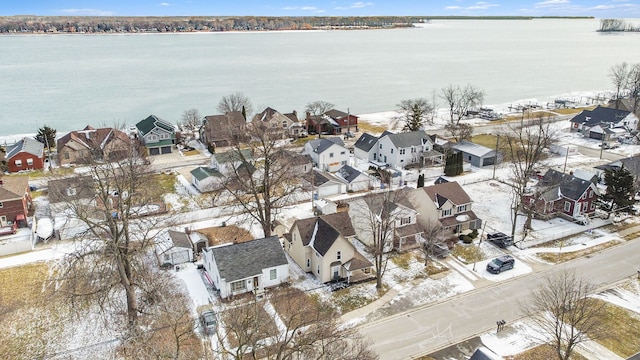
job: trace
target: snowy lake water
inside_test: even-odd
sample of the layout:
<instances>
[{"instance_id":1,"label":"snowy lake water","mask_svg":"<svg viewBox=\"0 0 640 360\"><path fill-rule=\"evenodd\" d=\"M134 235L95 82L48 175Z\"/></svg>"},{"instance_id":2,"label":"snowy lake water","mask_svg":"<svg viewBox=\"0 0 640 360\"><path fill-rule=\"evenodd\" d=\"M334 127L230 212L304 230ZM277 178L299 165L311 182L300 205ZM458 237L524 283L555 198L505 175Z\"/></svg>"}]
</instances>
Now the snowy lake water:
<instances>
[{"instance_id":1,"label":"snowy lake water","mask_svg":"<svg viewBox=\"0 0 640 360\"><path fill-rule=\"evenodd\" d=\"M420 97L432 99L434 94L450 84L464 85L468 83L486 91L485 103L490 104L579 92L603 91L614 87L607 75L611 65L625 61L635 64L640 58L639 33L604 34L597 32L599 19L538 19L534 20L480 20L436 21L410 29L335 31L258 32L166 34L60 35L0 35L0 129L0 136L31 133L45 124L58 129L60 134L89 125L97 126L132 125L151 114L176 123L186 109L196 108L203 115L216 114L215 106L222 96L239 91L250 97L257 112L269 105L285 113L296 109L301 117L305 104L317 100L331 101L340 109L356 114L393 110L401 100Z\"/></svg>"}]
</instances>

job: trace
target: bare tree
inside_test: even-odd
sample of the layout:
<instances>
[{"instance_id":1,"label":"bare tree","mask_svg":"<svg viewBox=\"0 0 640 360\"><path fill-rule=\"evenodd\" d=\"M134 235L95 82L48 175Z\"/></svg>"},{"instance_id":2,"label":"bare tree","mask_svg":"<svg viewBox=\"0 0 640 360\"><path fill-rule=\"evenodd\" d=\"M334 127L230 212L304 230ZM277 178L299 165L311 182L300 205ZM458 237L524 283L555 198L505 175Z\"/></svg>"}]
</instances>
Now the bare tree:
<instances>
[{"instance_id":1,"label":"bare tree","mask_svg":"<svg viewBox=\"0 0 640 360\"><path fill-rule=\"evenodd\" d=\"M429 266L429 262L436 254L436 244L441 243L443 235L443 226L439 223L430 220L421 226L422 232L422 237L424 241L421 247L424 257L424 263L425 267ZM446 246L444 243L441 244Z\"/></svg>"},{"instance_id":2,"label":"bare tree","mask_svg":"<svg viewBox=\"0 0 640 360\"><path fill-rule=\"evenodd\" d=\"M596 290L595 285L583 278L577 277L573 271L565 270L557 274L547 277L542 285L536 290L532 294L525 303L521 304L522 308L540 330L541 340L550 343L553 347L559 360L569 360L576 346L590 339L595 340L599 334L606 333L602 328L605 302L590 297Z\"/></svg>"},{"instance_id":3,"label":"bare tree","mask_svg":"<svg viewBox=\"0 0 640 360\"><path fill-rule=\"evenodd\" d=\"M445 126L445 130L457 141L470 138L474 129L469 125L461 122L462 118L467 115L470 109L480 106L484 99L484 92L476 88L469 84L462 88L457 85L450 85L442 89L440 96L446 102L450 117L449 120Z\"/></svg>"},{"instance_id":4,"label":"bare tree","mask_svg":"<svg viewBox=\"0 0 640 360\"><path fill-rule=\"evenodd\" d=\"M625 62L613 65L610 69L609 76L616 89L616 110L619 106L619 101L622 96L622 91L627 88L627 84L629 80L630 70L629 64Z\"/></svg>"},{"instance_id":5,"label":"bare tree","mask_svg":"<svg viewBox=\"0 0 640 360\"><path fill-rule=\"evenodd\" d=\"M221 345L220 353L230 355L233 359L264 358L277 360L294 359L332 359L369 360L377 359L377 355L368 349L368 345L357 332L356 328L340 324L338 313L324 301L312 298L296 288L283 288L274 291L266 301L254 301L222 311L221 317L224 329L217 332L218 340Z\"/></svg>"},{"instance_id":6,"label":"bare tree","mask_svg":"<svg viewBox=\"0 0 640 360\"><path fill-rule=\"evenodd\" d=\"M59 290L68 295L71 302L86 300L98 305L105 316L111 319L115 318L115 314L126 314L126 322L130 328L135 328L141 309L141 298L144 294L145 284L144 274L147 270L149 259L145 258L153 244L154 231L158 226L159 218L143 216L148 213L147 205L158 201L159 195L153 192L159 187L153 185L149 173L148 162L142 155L144 150L138 142L131 140L122 150L120 159L109 163L93 162L86 168L93 181L89 190L90 198L78 196L76 190L63 189L59 196L68 198L62 211L69 217L69 221L75 225L67 235L74 238L79 246L66 258L58 272Z\"/></svg>"},{"instance_id":7,"label":"bare tree","mask_svg":"<svg viewBox=\"0 0 640 360\"><path fill-rule=\"evenodd\" d=\"M309 116L313 117L315 119L319 119L323 114L332 109L335 105L329 102L321 100L319 100L307 104L305 108L305 113ZM318 135L320 138L322 130L318 130ZM311 130L317 130L315 129L307 129L308 132L311 133Z\"/></svg>"},{"instance_id":8,"label":"bare tree","mask_svg":"<svg viewBox=\"0 0 640 360\"><path fill-rule=\"evenodd\" d=\"M627 83L627 91L633 102L633 107L632 112L637 114L640 109L639 107L640 101L640 63L635 63L637 64L633 64L629 70L629 77Z\"/></svg>"},{"instance_id":9,"label":"bare tree","mask_svg":"<svg viewBox=\"0 0 640 360\"><path fill-rule=\"evenodd\" d=\"M512 228L511 235L515 236L516 222L519 212L523 210L522 204L530 177L534 172L536 167L541 165L546 156L544 151L557 141L557 131L553 128L549 117L544 117L540 116L529 123L529 125L523 127L518 124L511 123L507 124L499 136L501 144L500 150L505 152L505 158L513 164L511 172L511 187L513 195L512 202ZM527 214L526 229L530 228L531 219L533 214L531 209Z\"/></svg>"},{"instance_id":10,"label":"bare tree","mask_svg":"<svg viewBox=\"0 0 640 360\"><path fill-rule=\"evenodd\" d=\"M251 100L245 95L241 92L236 92L222 97L217 106L216 109L220 112L224 114L229 113L235 111L241 111L246 120L253 112L253 106Z\"/></svg>"},{"instance_id":11,"label":"bare tree","mask_svg":"<svg viewBox=\"0 0 640 360\"><path fill-rule=\"evenodd\" d=\"M291 156L282 145L280 139L280 133L262 122L256 122L247 127L246 134L250 140L246 143L237 139L231 143L232 156L236 165L230 168L225 175L222 185L228 193L244 210L246 215L258 222L262 228L265 237L271 236L274 221L282 208L292 203L295 199L301 186L299 175L291 161Z\"/></svg>"},{"instance_id":12,"label":"bare tree","mask_svg":"<svg viewBox=\"0 0 640 360\"><path fill-rule=\"evenodd\" d=\"M202 123L203 118L200 113L197 109L191 109L184 111L182 115L181 122L178 124L181 129L188 132L193 133L197 132L200 127Z\"/></svg>"},{"instance_id":13,"label":"bare tree","mask_svg":"<svg viewBox=\"0 0 640 360\"><path fill-rule=\"evenodd\" d=\"M419 98L415 99L402 100L397 106L400 108L400 115L398 120L404 122L403 131L408 131L408 132L420 130L425 123L433 123L433 106L426 98Z\"/></svg>"}]
</instances>

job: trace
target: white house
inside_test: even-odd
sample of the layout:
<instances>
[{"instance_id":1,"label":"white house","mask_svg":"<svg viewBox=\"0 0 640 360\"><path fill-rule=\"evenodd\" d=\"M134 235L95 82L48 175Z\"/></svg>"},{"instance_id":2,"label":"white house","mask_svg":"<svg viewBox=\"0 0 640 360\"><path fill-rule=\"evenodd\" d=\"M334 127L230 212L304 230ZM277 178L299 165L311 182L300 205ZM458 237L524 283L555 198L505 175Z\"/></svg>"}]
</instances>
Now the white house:
<instances>
[{"instance_id":1,"label":"white house","mask_svg":"<svg viewBox=\"0 0 640 360\"><path fill-rule=\"evenodd\" d=\"M156 256L160 265L168 264L175 265L193 261L193 245L187 233L170 230L166 231L157 236L155 240L155 250Z\"/></svg>"},{"instance_id":2,"label":"white house","mask_svg":"<svg viewBox=\"0 0 640 360\"><path fill-rule=\"evenodd\" d=\"M305 144L303 154L310 154L315 166L320 169L325 171L334 172L344 165L347 165L350 156L349 151L344 145L344 141L338 137L324 138L311 140Z\"/></svg>"},{"instance_id":3,"label":"white house","mask_svg":"<svg viewBox=\"0 0 640 360\"><path fill-rule=\"evenodd\" d=\"M354 144L354 155L356 158L364 160L369 162L374 160L374 154L376 154L376 150L375 146L379 138L375 136L368 133L363 133Z\"/></svg>"},{"instance_id":4,"label":"white house","mask_svg":"<svg viewBox=\"0 0 640 360\"><path fill-rule=\"evenodd\" d=\"M421 130L396 134L386 132L381 135L374 147L373 162L383 163L393 168L402 169L410 165L423 166L427 164L442 164L444 156L442 153L433 150L433 143L429 135Z\"/></svg>"},{"instance_id":5,"label":"white house","mask_svg":"<svg viewBox=\"0 0 640 360\"><path fill-rule=\"evenodd\" d=\"M370 177L364 173L348 165L343 165L335 174L337 178L343 181L346 185L347 191L354 192L364 191L369 189L370 187L374 186L374 180Z\"/></svg>"},{"instance_id":6,"label":"white house","mask_svg":"<svg viewBox=\"0 0 640 360\"><path fill-rule=\"evenodd\" d=\"M260 293L266 288L277 286L288 281L289 277L289 265L281 243L277 236L269 237L236 244L227 244L203 249L203 265L214 285L219 290L221 298L227 298L231 296L249 292Z\"/></svg>"},{"instance_id":7,"label":"white house","mask_svg":"<svg viewBox=\"0 0 640 360\"><path fill-rule=\"evenodd\" d=\"M332 195L343 194L347 192L347 186L345 182L338 177L328 172L315 169L311 175L312 186L315 198L320 199L327 197Z\"/></svg>"}]
</instances>

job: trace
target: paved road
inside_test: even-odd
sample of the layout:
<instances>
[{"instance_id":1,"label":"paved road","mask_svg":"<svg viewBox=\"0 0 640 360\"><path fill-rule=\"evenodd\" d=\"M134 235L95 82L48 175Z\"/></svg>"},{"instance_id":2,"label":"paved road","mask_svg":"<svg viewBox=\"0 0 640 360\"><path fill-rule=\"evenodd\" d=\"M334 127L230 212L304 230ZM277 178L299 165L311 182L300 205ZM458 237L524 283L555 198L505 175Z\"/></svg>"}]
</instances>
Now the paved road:
<instances>
[{"instance_id":1,"label":"paved road","mask_svg":"<svg viewBox=\"0 0 640 360\"><path fill-rule=\"evenodd\" d=\"M547 275L555 273L567 268L603 287L634 275L640 268L640 241L634 240L608 249L595 254L559 265L545 267L543 270L462 294L444 302L419 308L361 326L360 332L372 340L372 348L379 354L381 359L407 359L428 354L480 334L494 330L496 321L503 319L509 324L522 317L523 313L519 304L524 304L530 292L540 284Z\"/></svg>"}]
</instances>

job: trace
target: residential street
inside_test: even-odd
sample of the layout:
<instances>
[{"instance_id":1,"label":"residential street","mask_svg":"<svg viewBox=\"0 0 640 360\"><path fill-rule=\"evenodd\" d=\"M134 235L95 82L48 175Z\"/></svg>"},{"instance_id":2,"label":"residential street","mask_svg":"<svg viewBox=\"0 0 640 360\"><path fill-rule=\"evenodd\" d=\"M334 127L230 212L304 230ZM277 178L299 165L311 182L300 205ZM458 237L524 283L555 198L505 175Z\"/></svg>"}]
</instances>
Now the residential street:
<instances>
[{"instance_id":1,"label":"residential street","mask_svg":"<svg viewBox=\"0 0 640 360\"><path fill-rule=\"evenodd\" d=\"M429 305L364 325L360 329L363 334L371 339L373 349L379 354L381 359L406 359L425 355L480 334L493 331L497 320L505 320L508 325L523 316L520 305L525 303L529 293L539 285L546 276L560 271L566 268L575 270L577 274L591 280L599 286L605 287L625 278L635 276L640 267L640 241L634 240L602 251L598 253L559 265L549 266L542 270L504 282L494 284L461 294L449 300L433 305Z\"/></svg>"}]
</instances>

